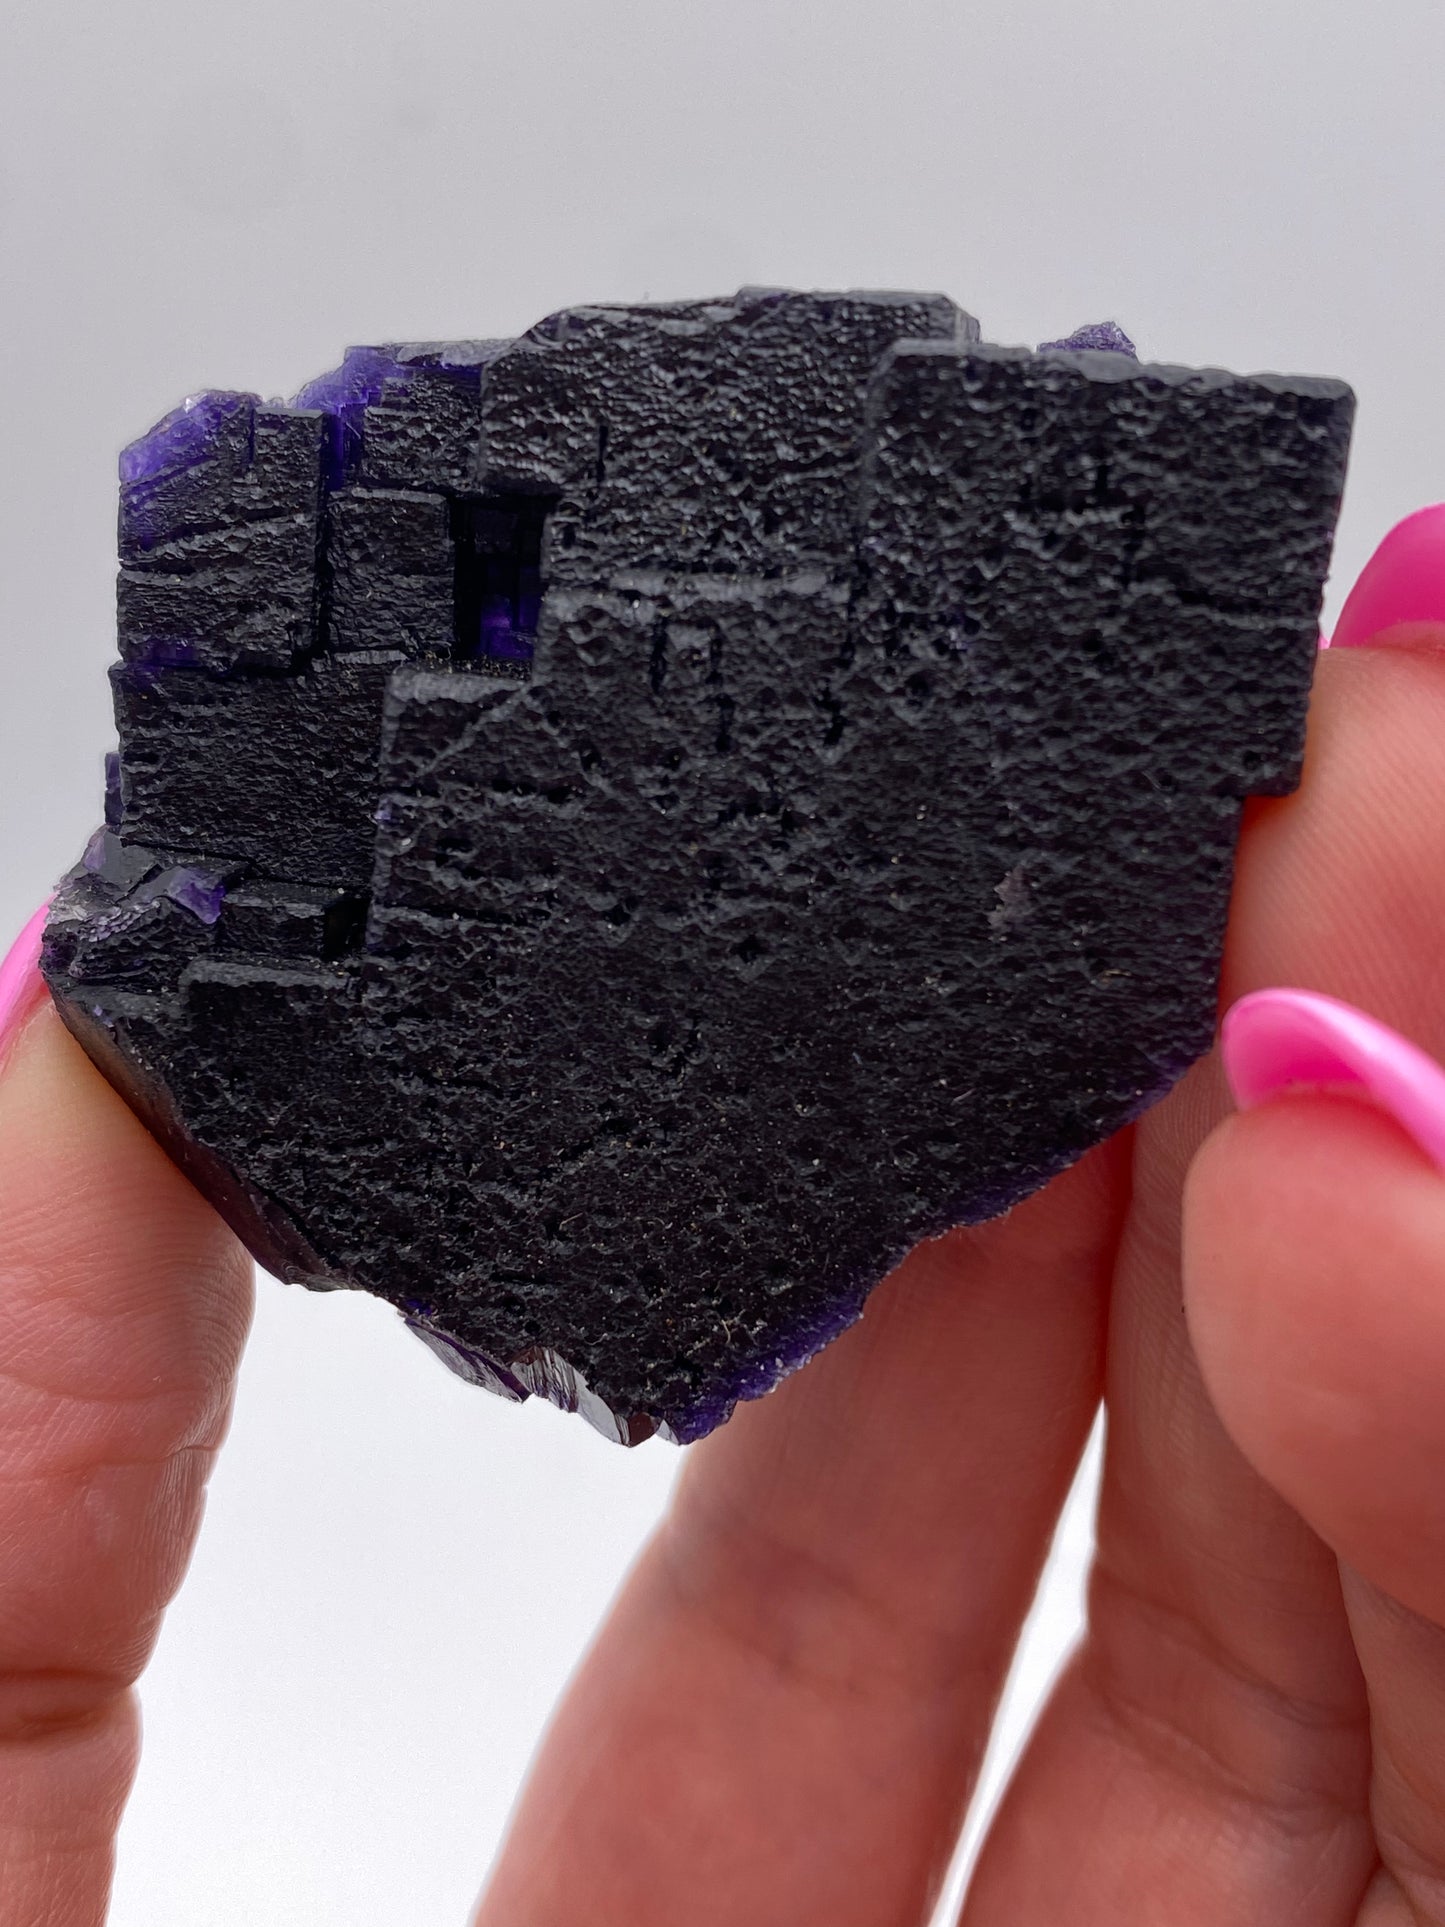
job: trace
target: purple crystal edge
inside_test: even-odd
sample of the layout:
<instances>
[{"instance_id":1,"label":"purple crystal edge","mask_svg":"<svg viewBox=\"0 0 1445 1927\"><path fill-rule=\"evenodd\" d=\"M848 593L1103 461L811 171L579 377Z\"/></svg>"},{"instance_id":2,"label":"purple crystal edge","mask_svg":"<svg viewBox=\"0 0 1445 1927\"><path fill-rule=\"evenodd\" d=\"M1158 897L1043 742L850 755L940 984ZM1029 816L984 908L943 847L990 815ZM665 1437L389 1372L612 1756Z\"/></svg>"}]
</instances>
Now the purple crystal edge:
<instances>
[{"instance_id":1,"label":"purple crystal edge","mask_svg":"<svg viewBox=\"0 0 1445 1927\"><path fill-rule=\"evenodd\" d=\"M1138 361L1138 351L1132 340L1115 321L1105 321L1082 326L1065 338L1043 342L1038 345L1038 352L1059 351L1079 352L1092 351L1116 353Z\"/></svg>"},{"instance_id":2,"label":"purple crystal edge","mask_svg":"<svg viewBox=\"0 0 1445 1927\"><path fill-rule=\"evenodd\" d=\"M181 471L202 461L211 448L222 424L242 408L254 405L255 396L237 391L210 390L188 397L143 435L122 449L117 463L122 484L133 485L151 481L164 473Z\"/></svg>"}]
</instances>

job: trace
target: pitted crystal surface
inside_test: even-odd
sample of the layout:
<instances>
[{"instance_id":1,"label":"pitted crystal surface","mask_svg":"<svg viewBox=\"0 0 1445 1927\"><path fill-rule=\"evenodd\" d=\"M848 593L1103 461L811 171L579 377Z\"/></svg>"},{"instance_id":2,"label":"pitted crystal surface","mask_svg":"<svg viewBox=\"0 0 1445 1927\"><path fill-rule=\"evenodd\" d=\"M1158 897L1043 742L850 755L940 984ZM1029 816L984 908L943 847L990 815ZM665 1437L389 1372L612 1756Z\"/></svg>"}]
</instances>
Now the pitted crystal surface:
<instances>
[{"instance_id":1,"label":"pitted crystal surface","mask_svg":"<svg viewBox=\"0 0 1445 1927\"><path fill-rule=\"evenodd\" d=\"M56 898L44 966L66 1022L266 1266L292 1281L379 1293L452 1369L506 1397L547 1396L619 1438L700 1436L856 1318L871 1287L916 1240L1005 1209L1159 1097L1208 1043L1242 799L1296 782L1323 583L1344 474L1352 398L1338 383L1141 366L1113 323L1035 353L981 345L976 326L941 296L747 290L728 300L560 313L516 340L360 348L285 405L226 393L195 398L122 457L118 760L107 773L106 823Z\"/></svg>"}]
</instances>

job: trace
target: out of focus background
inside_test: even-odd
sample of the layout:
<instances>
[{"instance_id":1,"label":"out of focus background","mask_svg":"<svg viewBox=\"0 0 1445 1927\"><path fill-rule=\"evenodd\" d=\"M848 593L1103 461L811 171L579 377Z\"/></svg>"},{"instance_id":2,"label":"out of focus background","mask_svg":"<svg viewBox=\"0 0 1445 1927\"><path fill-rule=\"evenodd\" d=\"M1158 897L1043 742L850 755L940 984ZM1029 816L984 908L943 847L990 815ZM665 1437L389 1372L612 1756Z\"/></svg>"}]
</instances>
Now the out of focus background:
<instances>
[{"instance_id":1,"label":"out of focus background","mask_svg":"<svg viewBox=\"0 0 1445 1927\"><path fill-rule=\"evenodd\" d=\"M490 1L6 0L0 34L0 924L15 931L98 821L109 706L116 451L188 392L213 384L287 395L355 341L515 333L565 303L725 293L743 283L943 289L980 317L987 339L1031 343L1116 317L1151 359L1345 376L1360 394L1357 440L1329 610L1395 518L1445 494L1445 116L1445 7L1427 0L829 0L552 0L544 7ZM461 1927L547 1712L669 1489L680 1455L654 1442L629 1455L547 1408L509 1409L451 1379L378 1303L290 1292L263 1279L257 1325L200 1552L143 1685L147 1755L122 1836L114 1927ZM1077 1624L1092 1498L1087 1473L1075 1495L1012 1685L990 1786Z\"/></svg>"}]
</instances>

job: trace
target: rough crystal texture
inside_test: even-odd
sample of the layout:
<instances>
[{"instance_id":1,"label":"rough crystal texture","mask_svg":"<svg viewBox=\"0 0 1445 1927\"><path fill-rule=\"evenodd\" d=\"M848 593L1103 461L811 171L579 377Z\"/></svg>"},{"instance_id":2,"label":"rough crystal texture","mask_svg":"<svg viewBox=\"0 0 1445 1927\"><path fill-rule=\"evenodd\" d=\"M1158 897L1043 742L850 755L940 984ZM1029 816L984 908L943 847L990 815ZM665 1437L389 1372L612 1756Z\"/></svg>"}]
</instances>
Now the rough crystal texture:
<instances>
[{"instance_id":1,"label":"rough crystal texture","mask_svg":"<svg viewBox=\"0 0 1445 1927\"><path fill-rule=\"evenodd\" d=\"M1039 352L1092 350L1122 354L1132 359L1138 360L1135 344L1119 325L1111 320L1100 323L1086 324L1064 338L1040 344Z\"/></svg>"},{"instance_id":2,"label":"rough crystal texture","mask_svg":"<svg viewBox=\"0 0 1445 1927\"><path fill-rule=\"evenodd\" d=\"M548 1396L620 1438L697 1437L828 1341L915 1240L1005 1209L1162 1094L1209 1042L1241 800L1294 784L1352 405L1338 383L1139 367L1113 340L1037 353L980 346L975 326L942 297L747 291L728 301L558 314L518 340L356 350L287 408L240 396L202 397L123 459L118 771L108 782L107 823L56 898L44 967L71 1029L267 1266L289 1280L378 1292L453 1369L507 1397Z\"/></svg>"}]
</instances>

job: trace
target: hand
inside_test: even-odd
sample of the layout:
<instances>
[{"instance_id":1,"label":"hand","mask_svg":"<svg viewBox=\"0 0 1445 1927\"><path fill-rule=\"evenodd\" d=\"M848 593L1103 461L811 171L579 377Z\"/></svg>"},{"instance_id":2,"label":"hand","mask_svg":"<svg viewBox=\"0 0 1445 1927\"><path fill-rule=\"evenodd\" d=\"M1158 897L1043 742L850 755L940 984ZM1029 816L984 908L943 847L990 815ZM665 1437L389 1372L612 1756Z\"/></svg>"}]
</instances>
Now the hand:
<instances>
[{"instance_id":1,"label":"hand","mask_svg":"<svg viewBox=\"0 0 1445 1927\"><path fill-rule=\"evenodd\" d=\"M877 1291L860 1326L690 1456L677 1498L556 1718L478 1917L478 1927L920 1927L949 1858L1056 1513L1102 1394L1110 1425L1088 1635L1053 1696L986 1845L965 1915L970 1927L1220 1927L1445 1922L1445 1174L1445 1087L1428 1065L1407 1122L1335 1091L1286 1095L1234 1116L1219 1061L1211 1059L1154 1113L1003 1220L923 1246ZM0 1927L88 1927L103 1920L113 1831L135 1764L134 1681L188 1556L249 1313L249 1269L236 1245L71 1043L28 973L11 1012L0 1112ZM1305 984L1351 999L1445 1054L1445 645L1445 626L1390 634L1408 647L1332 652L1322 660L1306 783L1300 795L1250 810L1225 962L1225 999L1272 984ZM1232 1070L1263 1073L1242 1026Z\"/></svg>"}]
</instances>

